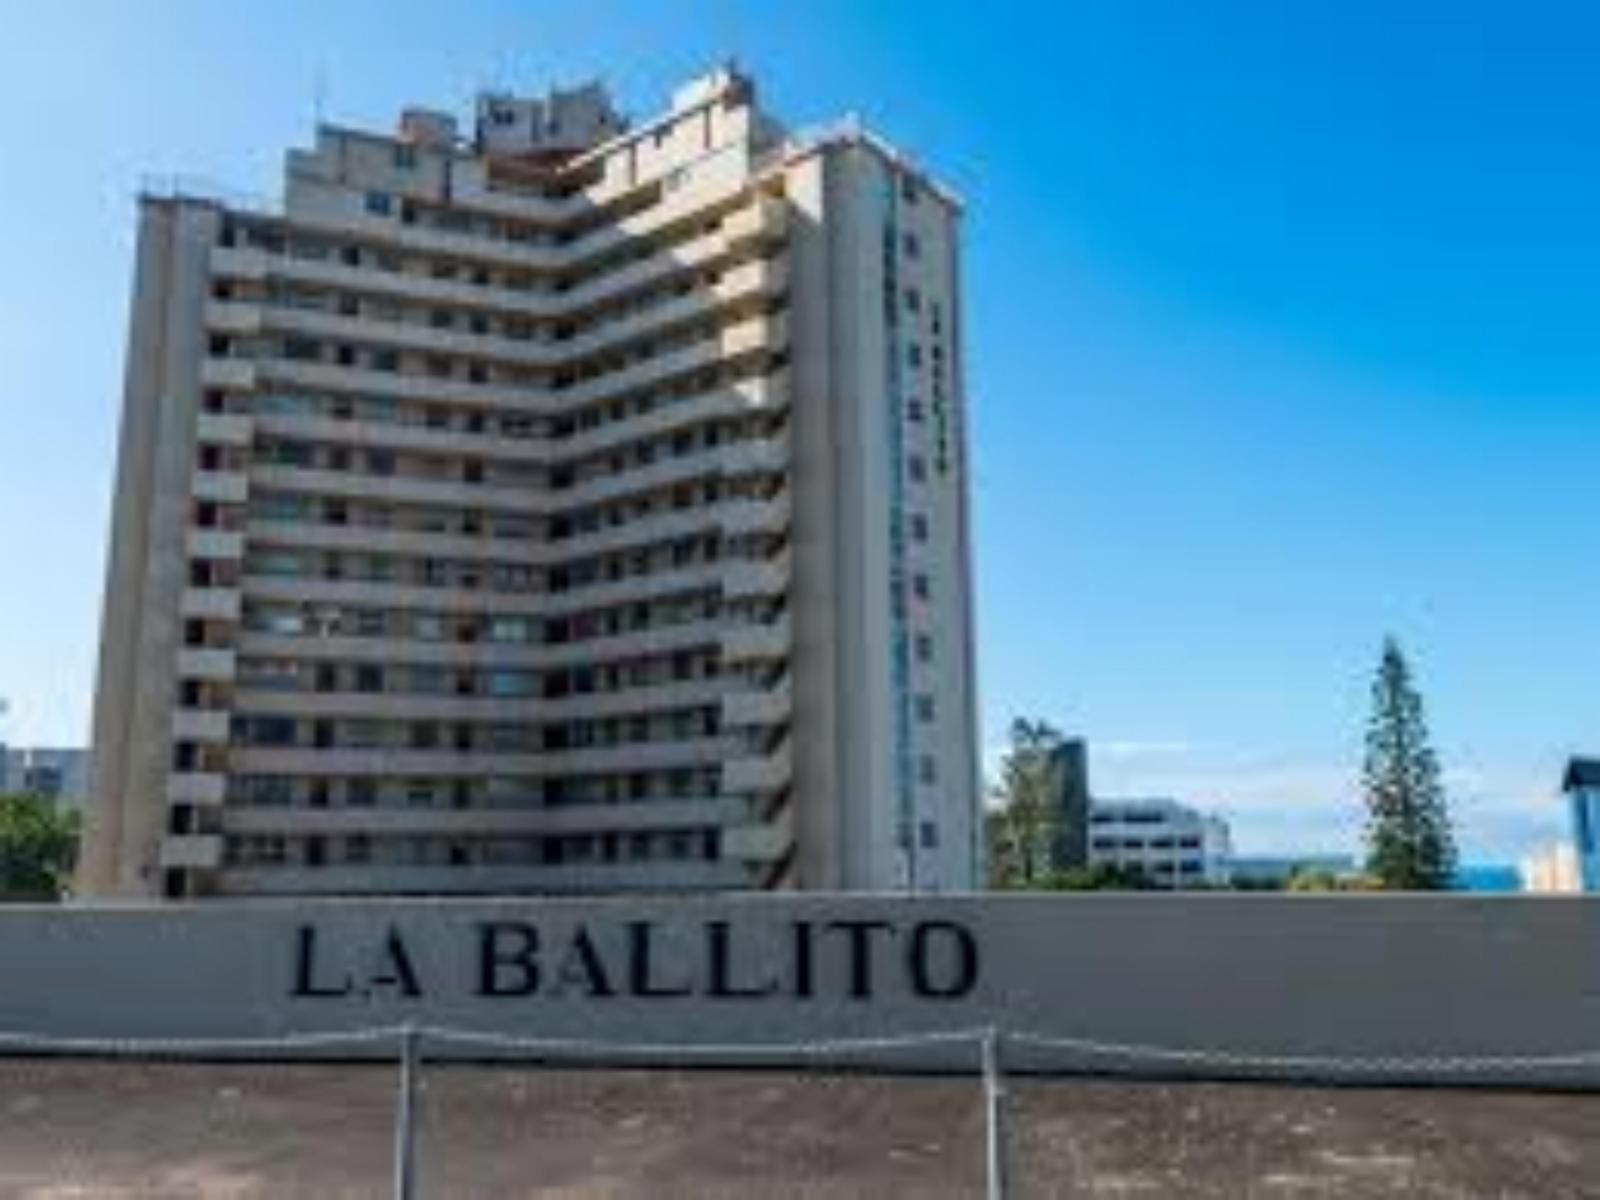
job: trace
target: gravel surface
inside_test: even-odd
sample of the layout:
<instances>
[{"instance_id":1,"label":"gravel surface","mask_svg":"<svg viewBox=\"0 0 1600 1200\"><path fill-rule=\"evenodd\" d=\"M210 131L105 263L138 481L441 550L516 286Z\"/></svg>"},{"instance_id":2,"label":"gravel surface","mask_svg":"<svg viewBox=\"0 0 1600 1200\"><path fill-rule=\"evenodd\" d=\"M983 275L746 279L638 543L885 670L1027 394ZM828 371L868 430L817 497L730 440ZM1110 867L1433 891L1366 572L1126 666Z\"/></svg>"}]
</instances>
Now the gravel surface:
<instances>
[{"instance_id":1,"label":"gravel surface","mask_svg":"<svg viewBox=\"0 0 1600 1200\"><path fill-rule=\"evenodd\" d=\"M975 1078L712 1071L568 1070L429 1065L418 1100L419 1200L435 1197L981 1197L985 1133L980 1088ZM1600 1198L1600 1096L1439 1090L1332 1089L1033 1078L1008 1081L1011 1200L1035 1197L1200 1198ZM0 1059L0 1196L47 1200L99 1197L389 1197L396 1070L367 1065L158 1064Z\"/></svg>"}]
</instances>

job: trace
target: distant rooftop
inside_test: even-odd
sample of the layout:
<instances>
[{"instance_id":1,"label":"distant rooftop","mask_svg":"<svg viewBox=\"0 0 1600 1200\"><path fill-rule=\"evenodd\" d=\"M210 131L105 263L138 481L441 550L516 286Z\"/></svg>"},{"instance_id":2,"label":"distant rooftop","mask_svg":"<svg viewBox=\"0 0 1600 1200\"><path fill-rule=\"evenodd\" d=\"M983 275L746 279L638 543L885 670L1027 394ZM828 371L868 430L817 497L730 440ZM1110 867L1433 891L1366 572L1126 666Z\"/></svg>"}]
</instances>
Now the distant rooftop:
<instances>
[{"instance_id":1,"label":"distant rooftop","mask_svg":"<svg viewBox=\"0 0 1600 1200\"><path fill-rule=\"evenodd\" d=\"M1569 760L1562 782L1562 792L1568 792L1583 789L1600 788L1600 758L1575 757Z\"/></svg>"}]
</instances>

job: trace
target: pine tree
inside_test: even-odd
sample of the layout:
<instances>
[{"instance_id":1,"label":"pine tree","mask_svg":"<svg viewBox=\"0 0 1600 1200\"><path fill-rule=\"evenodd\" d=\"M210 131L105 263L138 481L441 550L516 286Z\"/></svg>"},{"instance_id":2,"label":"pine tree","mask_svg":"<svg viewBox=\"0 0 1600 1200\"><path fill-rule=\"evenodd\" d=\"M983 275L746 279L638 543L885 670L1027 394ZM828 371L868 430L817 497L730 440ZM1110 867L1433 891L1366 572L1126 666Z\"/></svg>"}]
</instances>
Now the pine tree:
<instances>
[{"instance_id":1,"label":"pine tree","mask_svg":"<svg viewBox=\"0 0 1600 1200\"><path fill-rule=\"evenodd\" d=\"M1394 638L1387 638L1372 693L1372 712L1367 731L1363 783L1369 815L1366 833L1368 872L1382 888L1401 890L1440 890L1450 887L1455 874L1456 854L1446 798L1442 787L1438 762L1429 744L1421 697L1413 683L1410 668Z\"/></svg>"}]
</instances>

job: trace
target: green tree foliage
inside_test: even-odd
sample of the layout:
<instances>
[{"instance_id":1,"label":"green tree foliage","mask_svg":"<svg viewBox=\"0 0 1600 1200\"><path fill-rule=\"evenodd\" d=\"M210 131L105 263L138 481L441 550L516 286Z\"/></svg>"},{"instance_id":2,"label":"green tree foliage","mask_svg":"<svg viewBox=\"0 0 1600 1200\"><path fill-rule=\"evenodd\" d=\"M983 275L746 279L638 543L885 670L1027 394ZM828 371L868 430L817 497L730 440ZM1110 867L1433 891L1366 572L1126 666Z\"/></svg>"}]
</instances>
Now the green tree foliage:
<instances>
[{"instance_id":1,"label":"green tree foliage","mask_svg":"<svg viewBox=\"0 0 1600 1200\"><path fill-rule=\"evenodd\" d=\"M1029 889L1050 887L1050 879L1057 871L1056 848L1061 816L1062 765L1058 752L1063 743L1062 734L1046 722L1017 719L1011 724L1010 748L1002 760L999 781L990 789L991 808L986 817L989 886L1001 889Z\"/></svg>"},{"instance_id":2,"label":"green tree foliage","mask_svg":"<svg viewBox=\"0 0 1600 1200\"><path fill-rule=\"evenodd\" d=\"M0 795L0 901L44 901L60 899L68 887L77 851L80 823L76 813L62 813L46 798L24 794Z\"/></svg>"},{"instance_id":3,"label":"green tree foliage","mask_svg":"<svg viewBox=\"0 0 1600 1200\"><path fill-rule=\"evenodd\" d=\"M1036 886L1042 890L1065 891L1141 891L1156 890L1155 882L1133 865L1098 864L1091 867L1054 871L1044 875Z\"/></svg>"},{"instance_id":4,"label":"green tree foliage","mask_svg":"<svg viewBox=\"0 0 1600 1200\"><path fill-rule=\"evenodd\" d=\"M1455 874L1456 854L1448 807L1441 782L1439 764L1430 746L1421 697L1413 682L1410 667L1393 637L1385 641L1372 693L1372 709L1366 739L1363 785L1368 810L1367 839L1367 873L1377 887L1395 890L1441 890L1450 886Z\"/></svg>"}]
</instances>

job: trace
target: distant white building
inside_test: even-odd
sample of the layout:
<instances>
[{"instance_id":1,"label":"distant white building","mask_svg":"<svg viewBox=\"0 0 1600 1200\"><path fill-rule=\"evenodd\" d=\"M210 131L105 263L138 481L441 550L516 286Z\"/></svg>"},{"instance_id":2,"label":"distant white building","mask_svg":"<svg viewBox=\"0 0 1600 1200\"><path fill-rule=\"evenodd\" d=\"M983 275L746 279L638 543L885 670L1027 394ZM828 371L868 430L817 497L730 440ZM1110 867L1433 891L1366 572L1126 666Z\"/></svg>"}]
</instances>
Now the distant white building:
<instances>
[{"instance_id":1,"label":"distant white building","mask_svg":"<svg viewBox=\"0 0 1600 1200\"><path fill-rule=\"evenodd\" d=\"M1551 845L1524 858L1519 866L1523 891L1533 893L1577 893L1584 890L1578 855L1573 844L1564 842Z\"/></svg>"},{"instance_id":2,"label":"distant white building","mask_svg":"<svg viewBox=\"0 0 1600 1200\"><path fill-rule=\"evenodd\" d=\"M1175 889L1228 882L1232 852L1229 825L1218 816L1203 813L1167 798L1094 800L1089 819L1089 859L1091 866L1116 866L1137 869L1159 887Z\"/></svg>"},{"instance_id":3,"label":"distant white building","mask_svg":"<svg viewBox=\"0 0 1600 1200\"><path fill-rule=\"evenodd\" d=\"M80 748L17 748L0 745L0 793L28 793L49 798L66 808L81 808L87 792L87 751Z\"/></svg>"}]
</instances>

